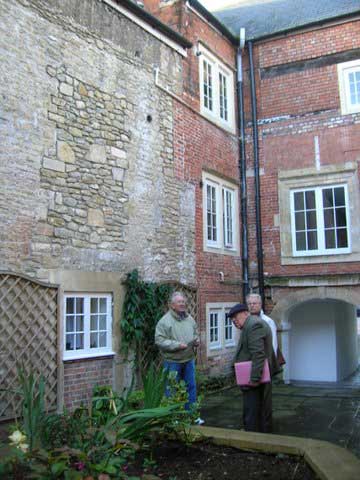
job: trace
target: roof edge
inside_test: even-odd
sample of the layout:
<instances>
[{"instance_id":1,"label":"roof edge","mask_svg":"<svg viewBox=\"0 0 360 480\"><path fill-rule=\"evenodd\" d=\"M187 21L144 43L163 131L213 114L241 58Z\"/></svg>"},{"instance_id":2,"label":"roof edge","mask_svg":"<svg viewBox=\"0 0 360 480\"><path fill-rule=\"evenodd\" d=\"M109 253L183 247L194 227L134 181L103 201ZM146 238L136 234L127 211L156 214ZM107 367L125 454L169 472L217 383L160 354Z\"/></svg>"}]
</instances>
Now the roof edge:
<instances>
[{"instance_id":1,"label":"roof edge","mask_svg":"<svg viewBox=\"0 0 360 480\"><path fill-rule=\"evenodd\" d=\"M360 16L360 9L357 11L337 16L331 17L326 18L312 22L303 24L298 26L282 30L279 30L275 32L259 36L251 36L245 40L255 42L269 39L278 36L285 35L289 33L298 31L318 26L324 26L328 23L340 21L344 21L354 16Z\"/></svg>"},{"instance_id":2,"label":"roof edge","mask_svg":"<svg viewBox=\"0 0 360 480\"><path fill-rule=\"evenodd\" d=\"M189 5L192 7L216 28L234 45L238 46L238 40L236 36L219 20L210 12L197 0L188 0Z\"/></svg>"},{"instance_id":3,"label":"roof edge","mask_svg":"<svg viewBox=\"0 0 360 480\"><path fill-rule=\"evenodd\" d=\"M186 49L189 49L193 46L191 42L171 28L162 22L157 18L135 3L130 0L114 0L114 3L118 4L124 7L131 12L166 36L177 43L182 47Z\"/></svg>"}]
</instances>

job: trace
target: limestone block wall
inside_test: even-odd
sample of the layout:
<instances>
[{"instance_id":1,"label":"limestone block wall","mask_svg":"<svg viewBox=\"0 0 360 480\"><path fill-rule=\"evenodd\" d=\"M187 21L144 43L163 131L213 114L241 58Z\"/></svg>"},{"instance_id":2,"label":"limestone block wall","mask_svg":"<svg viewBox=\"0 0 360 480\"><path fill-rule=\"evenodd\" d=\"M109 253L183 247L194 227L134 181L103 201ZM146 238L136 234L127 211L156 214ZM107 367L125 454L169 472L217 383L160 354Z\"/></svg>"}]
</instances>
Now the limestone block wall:
<instances>
[{"instance_id":1,"label":"limestone block wall","mask_svg":"<svg viewBox=\"0 0 360 480\"><path fill-rule=\"evenodd\" d=\"M177 280L187 284L195 284L195 189L193 183L174 176L173 119L173 100L154 85L154 69L158 68L163 80L177 92L182 87L182 59L179 53L100 0L15 0L11 2L0 0L0 51L2 78L0 85L0 269L23 273L60 285L60 292L105 292L113 295L113 357L73 360L58 364L63 377L61 402L70 408L86 401L94 384L112 384L121 391L124 383L124 365L119 355L119 322L123 292L121 281L130 270L138 268L144 279L158 281ZM62 323L62 305L59 310L59 319ZM63 341L60 335L59 342L60 354Z\"/></svg>"},{"instance_id":2,"label":"limestone block wall","mask_svg":"<svg viewBox=\"0 0 360 480\"><path fill-rule=\"evenodd\" d=\"M2 110L1 134L2 143L0 168L1 182L0 217L1 243L0 268L25 272L47 280L49 270L70 269L126 272L137 266L148 279L178 279L187 283L194 283L194 189L191 184L175 179L173 172L173 128L172 99L154 87L153 67L158 67L168 83L181 85L181 62L180 55L98 0L74 2L43 1L37 0L8 2L0 0L1 24L0 45L4 77L0 87Z\"/></svg>"}]
</instances>

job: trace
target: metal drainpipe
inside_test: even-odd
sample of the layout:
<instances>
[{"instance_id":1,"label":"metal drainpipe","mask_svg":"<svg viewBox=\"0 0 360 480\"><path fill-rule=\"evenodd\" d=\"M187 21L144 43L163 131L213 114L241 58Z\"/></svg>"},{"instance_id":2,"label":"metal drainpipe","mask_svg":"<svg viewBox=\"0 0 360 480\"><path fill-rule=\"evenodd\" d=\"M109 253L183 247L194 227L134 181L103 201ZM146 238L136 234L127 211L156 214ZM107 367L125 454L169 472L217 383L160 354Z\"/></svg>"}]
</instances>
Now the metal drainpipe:
<instances>
[{"instance_id":1,"label":"metal drainpipe","mask_svg":"<svg viewBox=\"0 0 360 480\"><path fill-rule=\"evenodd\" d=\"M239 46L237 53L237 84L238 106L238 123L240 136L239 141L239 151L240 155L239 162L239 170L241 194L241 213L242 251L242 277L243 283L242 287L243 291L243 301L245 301L246 296L249 292L248 263L248 233L247 210L247 195L246 172L245 130L244 102L243 87L242 54L245 43L245 29L241 29Z\"/></svg>"},{"instance_id":2,"label":"metal drainpipe","mask_svg":"<svg viewBox=\"0 0 360 480\"><path fill-rule=\"evenodd\" d=\"M251 97L252 117L253 139L254 163L255 191L255 202L256 224L257 257L258 269L258 279L259 293L262 299L263 305L265 305L264 284L263 259L262 229L261 220L261 204L260 185L259 162L258 130L257 119L257 107L256 92L253 57L253 47L252 40L248 42L249 55L250 77Z\"/></svg>"}]
</instances>

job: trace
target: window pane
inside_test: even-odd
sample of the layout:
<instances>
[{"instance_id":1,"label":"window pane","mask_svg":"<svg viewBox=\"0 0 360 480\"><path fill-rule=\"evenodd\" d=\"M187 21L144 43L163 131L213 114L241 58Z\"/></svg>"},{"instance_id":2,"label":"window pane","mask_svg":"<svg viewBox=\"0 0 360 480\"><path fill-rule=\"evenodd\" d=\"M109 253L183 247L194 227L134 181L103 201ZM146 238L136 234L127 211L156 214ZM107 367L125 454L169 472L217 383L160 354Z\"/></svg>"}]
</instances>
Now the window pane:
<instances>
[{"instance_id":1,"label":"window pane","mask_svg":"<svg viewBox=\"0 0 360 480\"><path fill-rule=\"evenodd\" d=\"M305 216L304 212L296 212L295 215L295 227L297 231L300 230L305 230Z\"/></svg>"},{"instance_id":2,"label":"window pane","mask_svg":"<svg viewBox=\"0 0 360 480\"><path fill-rule=\"evenodd\" d=\"M306 215L307 223L307 229L316 229L317 225L316 220L316 211L307 211Z\"/></svg>"},{"instance_id":3,"label":"window pane","mask_svg":"<svg viewBox=\"0 0 360 480\"><path fill-rule=\"evenodd\" d=\"M204 96L203 101L204 99L204 106L210 110L214 109L213 108L212 99L212 68L210 64L206 61L204 59L203 64L203 72L204 80L203 84Z\"/></svg>"},{"instance_id":4,"label":"window pane","mask_svg":"<svg viewBox=\"0 0 360 480\"><path fill-rule=\"evenodd\" d=\"M346 225L346 209L344 208L338 208L335 210L336 216L336 226L339 227L345 227Z\"/></svg>"},{"instance_id":5,"label":"window pane","mask_svg":"<svg viewBox=\"0 0 360 480\"><path fill-rule=\"evenodd\" d=\"M302 192L298 192L294 193L294 199L295 211L302 210L304 210L304 193Z\"/></svg>"},{"instance_id":6,"label":"window pane","mask_svg":"<svg viewBox=\"0 0 360 480\"><path fill-rule=\"evenodd\" d=\"M347 233L347 229L337 229L337 233L336 231L337 237L337 247L340 248L347 248L348 246Z\"/></svg>"},{"instance_id":7,"label":"window pane","mask_svg":"<svg viewBox=\"0 0 360 480\"><path fill-rule=\"evenodd\" d=\"M317 236L317 232L315 231L308 231L307 234L308 246L308 250L316 250L318 249Z\"/></svg>"},{"instance_id":8,"label":"window pane","mask_svg":"<svg viewBox=\"0 0 360 480\"><path fill-rule=\"evenodd\" d=\"M101 332L99 335L99 347L106 347L106 334L105 332Z\"/></svg>"},{"instance_id":9,"label":"window pane","mask_svg":"<svg viewBox=\"0 0 360 480\"><path fill-rule=\"evenodd\" d=\"M99 330L106 330L106 317L105 315L101 315L100 317L99 315Z\"/></svg>"},{"instance_id":10,"label":"window pane","mask_svg":"<svg viewBox=\"0 0 360 480\"><path fill-rule=\"evenodd\" d=\"M311 190L312 191L306 191L305 193L306 205L306 209L315 209L315 191Z\"/></svg>"},{"instance_id":11,"label":"window pane","mask_svg":"<svg viewBox=\"0 0 360 480\"><path fill-rule=\"evenodd\" d=\"M73 332L74 330L74 316L67 316L66 319L66 332Z\"/></svg>"},{"instance_id":12,"label":"window pane","mask_svg":"<svg viewBox=\"0 0 360 480\"><path fill-rule=\"evenodd\" d=\"M84 347L84 336L81 332L81 334L76 334L76 348L77 350L85 348Z\"/></svg>"},{"instance_id":13,"label":"window pane","mask_svg":"<svg viewBox=\"0 0 360 480\"><path fill-rule=\"evenodd\" d=\"M348 74L350 75L349 76L350 97L350 101L352 105L355 105L360 104L360 72L352 72Z\"/></svg>"},{"instance_id":14,"label":"window pane","mask_svg":"<svg viewBox=\"0 0 360 480\"><path fill-rule=\"evenodd\" d=\"M90 312L93 313L98 313L98 299L96 298L91 298L90 303Z\"/></svg>"},{"instance_id":15,"label":"window pane","mask_svg":"<svg viewBox=\"0 0 360 480\"><path fill-rule=\"evenodd\" d=\"M336 206L345 206L345 192L344 187L339 187L334 189L335 205Z\"/></svg>"},{"instance_id":16,"label":"window pane","mask_svg":"<svg viewBox=\"0 0 360 480\"><path fill-rule=\"evenodd\" d=\"M93 315L91 316L91 320L90 327L91 331L98 330L98 317L97 315Z\"/></svg>"},{"instance_id":17,"label":"window pane","mask_svg":"<svg viewBox=\"0 0 360 480\"><path fill-rule=\"evenodd\" d=\"M67 298L66 301L66 313L74 313L74 307L75 299L73 298Z\"/></svg>"},{"instance_id":18,"label":"window pane","mask_svg":"<svg viewBox=\"0 0 360 480\"><path fill-rule=\"evenodd\" d=\"M84 303L84 299L82 298L76 298L76 313L80 313L80 314L84 313L84 306L83 308Z\"/></svg>"},{"instance_id":19,"label":"window pane","mask_svg":"<svg viewBox=\"0 0 360 480\"><path fill-rule=\"evenodd\" d=\"M84 329L84 318L81 316L77 317L76 318L76 331L81 331L81 333Z\"/></svg>"},{"instance_id":20,"label":"window pane","mask_svg":"<svg viewBox=\"0 0 360 480\"><path fill-rule=\"evenodd\" d=\"M334 206L333 205L333 189L331 188L323 189L323 207L325 208Z\"/></svg>"},{"instance_id":21,"label":"window pane","mask_svg":"<svg viewBox=\"0 0 360 480\"><path fill-rule=\"evenodd\" d=\"M326 249L336 248L335 235L335 229L330 229L325 231L325 245Z\"/></svg>"},{"instance_id":22,"label":"window pane","mask_svg":"<svg viewBox=\"0 0 360 480\"><path fill-rule=\"evenodd\" d=\"M98 333L96 332L90 334L90 348L98 348Z\"/></svg>"},{"instance_id":23,"label":"window pane","mask_svg":"<svg viewBox=\"0 0 360 480\"><path fill-rule=\"evenodd\" d=\"M66 343L65 350L74 350L75 340L75 336L72 334L67 334L66 337Z\"/></svg>"},{"instance_id":24,"label":"window pane","mask_svg":"<svg viewBox=\"0 0 360 480\"><path fill-rule=\"evenodd\" d=\"M296 235L296 249L297 251L301 251L306 250L306 236L305 232L297 232Z\"/></svg>"},{"instance_id":25,"label":"window pane","mask_svg":"<svg viewBox=\"0 0 360 480\"><path fill-rule=\"evenodd\" d=\"M207 185L207 230L208 240L213 241L217 241L217 233L216 224L217 220L216 215L216 188L211 185Z\"/></svg>"},{"instance_id":26,"label":"window pane","mask_svg":"<svg viewBox=\"0 0 360 480\"><path fill-rule=\"evenodd\" d=\"M100 305L99 312L102 313L106 313L107 299L105 298L100 298L99 301Z\"/></svg>"},{"instance_id":27,"label":"window pane","mask_svg":"<svg viewBox=\"0 0 360 480\"><path fill-rule=\"evenodd\" d=\"M335 226L334 219L334 213L333 209L327 209L325 210L324 211L324 224L325 228L332 228Z\"/></svg>"}]
</instances>

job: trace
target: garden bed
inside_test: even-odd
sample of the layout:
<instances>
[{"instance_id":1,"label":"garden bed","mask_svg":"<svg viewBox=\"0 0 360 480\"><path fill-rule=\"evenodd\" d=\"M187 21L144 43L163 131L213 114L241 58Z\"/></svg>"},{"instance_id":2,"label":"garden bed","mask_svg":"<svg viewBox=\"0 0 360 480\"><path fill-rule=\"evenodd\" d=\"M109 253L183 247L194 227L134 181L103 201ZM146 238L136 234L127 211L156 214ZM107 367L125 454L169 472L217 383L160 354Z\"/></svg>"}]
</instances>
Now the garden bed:
<instances>
[{"instance_id":1,"label":"garden bed","mask_svg":"<svg viewBox=\"0 0 360 480\"><path fill-rule=\"evenodd\" d=\"M197 442L190 446L174 441L168 441L156 447L151 461L145 453L138 453L134 463L129 464L126 469L126 475L140 477L145 474L152 474L162 479L175 480L198 480L238 479L295 480L314 480L319 479L302 457L290 456L282 454L275 455L255 452L246 452L230 447L212 444L209 440Z\"/></svg>"}]
</instances>

